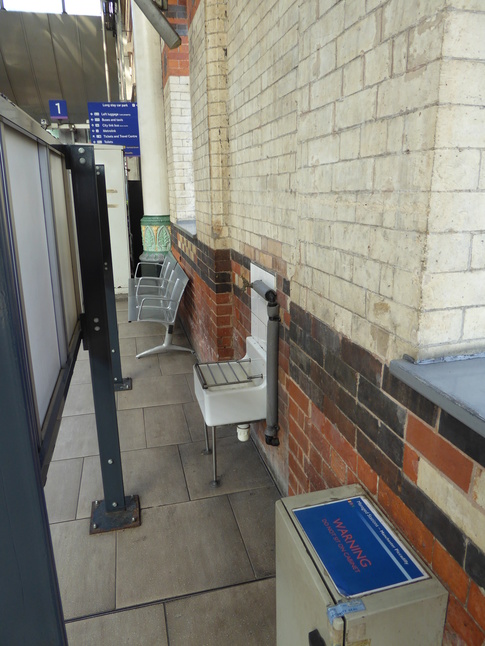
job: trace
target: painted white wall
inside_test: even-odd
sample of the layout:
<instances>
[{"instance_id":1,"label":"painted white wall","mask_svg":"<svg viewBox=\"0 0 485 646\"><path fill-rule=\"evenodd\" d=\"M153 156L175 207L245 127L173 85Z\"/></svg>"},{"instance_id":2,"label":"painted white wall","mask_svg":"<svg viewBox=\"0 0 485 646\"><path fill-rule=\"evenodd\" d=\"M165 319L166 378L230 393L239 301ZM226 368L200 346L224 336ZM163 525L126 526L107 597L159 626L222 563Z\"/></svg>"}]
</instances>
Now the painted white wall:
<instances>
[{"instance_id":1,"label":"painted white wall","mask_svg":"<svg viewBox=\"0 0 485 646\"><path fill-rule=\"evenodd\" d=\"M122 146L95 145L95 163L104 165L106 182L108 210L115 294L126 294L128 290L128 283L130 276L129 236L128 227L127 202L123 150Z\"/></svg>"}]
</instances>

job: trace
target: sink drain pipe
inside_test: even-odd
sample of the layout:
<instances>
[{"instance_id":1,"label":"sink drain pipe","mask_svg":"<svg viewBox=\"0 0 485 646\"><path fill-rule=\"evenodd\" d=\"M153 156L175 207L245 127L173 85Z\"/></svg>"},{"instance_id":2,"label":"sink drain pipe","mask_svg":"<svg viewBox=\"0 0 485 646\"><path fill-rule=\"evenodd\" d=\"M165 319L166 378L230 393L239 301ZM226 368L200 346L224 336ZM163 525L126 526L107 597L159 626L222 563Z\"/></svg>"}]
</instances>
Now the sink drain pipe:
<instances>
[{"instance_id":1,"label":"sink drain pipe","mask_svg":"<svg viewBox=\"0 0 485 646\"><path fill-rule=\"evenodd\" d=\"M267 329L267 414L265 434L265 439L267 445L278 446L279 442L277 435L279 429L278 422L278 360L279 326L280 320L276 292L268 287L263 281L259 280L252 283L251 287L263 298L267 301L268 324Z\"/></svg>"}]
</instances>

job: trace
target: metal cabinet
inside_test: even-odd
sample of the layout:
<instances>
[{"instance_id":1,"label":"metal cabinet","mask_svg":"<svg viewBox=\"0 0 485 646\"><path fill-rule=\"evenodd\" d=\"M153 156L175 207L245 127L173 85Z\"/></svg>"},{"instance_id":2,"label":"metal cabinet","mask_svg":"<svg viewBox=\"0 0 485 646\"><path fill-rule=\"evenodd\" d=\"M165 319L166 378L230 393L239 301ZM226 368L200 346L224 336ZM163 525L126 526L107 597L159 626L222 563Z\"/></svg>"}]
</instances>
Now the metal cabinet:
<instances>
[{"instance_id":1,"label":"metal cabinet","mask_svg":"<svg viewBox=\"0 0 485 646\"><path fill-rule=\"evenodd\" d=\"M410 546L357 485L353 485L282 499L276 505L276 556L277 646L406 646L439 646L442 642L448 595L446 590L421 561Z\"/></svg>"}]
</instances>

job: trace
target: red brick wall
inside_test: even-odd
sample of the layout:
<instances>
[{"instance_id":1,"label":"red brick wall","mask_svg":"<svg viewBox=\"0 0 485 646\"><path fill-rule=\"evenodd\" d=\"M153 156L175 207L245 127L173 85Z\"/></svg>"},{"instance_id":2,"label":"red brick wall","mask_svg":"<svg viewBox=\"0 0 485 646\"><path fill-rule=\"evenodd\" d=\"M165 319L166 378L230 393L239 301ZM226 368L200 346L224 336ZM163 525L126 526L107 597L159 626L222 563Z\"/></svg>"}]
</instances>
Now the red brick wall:
<instances>
[{"instance_id":1,"label":"red brick wall","mask_svg":"<svg viewBox=\"0 0 485 646\"><path fill-rule=\"evenodd\" d=\"M165 45L162 51L162 65L163 87L170 76L189 76L189 60L188 27L187 0L169 0L168 5L168 10L164 14L169 22L177 32L181 38L182 43L178 48L170 49Z\"/></svg>"},{"instance_id":2,"label":"red brick wall","mask_svg":"<svg viewBox=\"0 0 485 646\"><path fill-rule=\"evenodd\" d=\"M174 251L192 280L182 305L182 316L189 330L192 342L202 361L244 356L246 335L250 334L250 301L246 281L250 280L250 263L255 262L275 273L281 320L279 346L279 447L268 447L264 440L264 424L256 425L256 440L265 459L283 490L287 487L290 495L359 482L376 500L449 590L450 595L444 644L448 646L483 646L485 638L485 556L450 519L417 486L418 460L425 459L471 497L475 479L485 464L485 442L465 427L391 375L386 364L290 302L290 284L286 277L284 262L268 244L263 250L245 249L246 256L233 251L214 252L176 229L173 235Z\"/></svg>"},{"instance_id":3,"label":"red brick wall","mask_svg":"<svg viewBox=\"0 0 485 646\"><path fill-rule=\"evenodd\" d=\"M216 361L234 358L233 339L233 304L230 255L228 250L213 251L198 241L187 236L180 230L172 227L173 252L186 272L190 279L180 307L180 314L195 350L202 361Z\"/></svg>"},{"instance_id":4,"label":"red brick wall","mask_svg":"<svg viewBox=\"0 0 485 646\"><path fill-rule=\"evenodd\" d=\"M189 27L193 19L200 3L200 0L187 0L187 11Z\"/></svg>"},{"instance_id":5,"label":"red brick wall","mask_svg":"<svg viewBox=\"0 0 485 646\"><path fill-rule=\"evenodd\" d=\"M424 458L471 497L473 493L474 478L485 461L485 443L477 435L472 445L468 441L470 431L455 420L393 377L386 365L347 339L343 338L301 309L292 304L290 331L290 375L287 380L289 424L289 494L296 494L354 483L363 484L450 591L445 644L482 646L485 639L485 556L467 537L416 485L418 461ZM467 455L468 446L473 446L474 456Z\"/></svg>"}]
</instances>

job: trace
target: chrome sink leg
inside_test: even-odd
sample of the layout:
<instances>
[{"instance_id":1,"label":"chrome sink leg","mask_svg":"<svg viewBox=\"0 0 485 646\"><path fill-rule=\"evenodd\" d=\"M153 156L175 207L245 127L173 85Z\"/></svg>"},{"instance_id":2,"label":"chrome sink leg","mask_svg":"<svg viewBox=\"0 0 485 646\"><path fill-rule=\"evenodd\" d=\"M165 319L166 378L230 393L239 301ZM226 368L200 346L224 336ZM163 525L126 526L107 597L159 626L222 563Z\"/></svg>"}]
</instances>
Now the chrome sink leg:
<instances>
[{"instance_id":1,"label":"chrome sink leg","mask_svg":"<svg viewBox=\"0 0 485 646\"><path fill-rule=\"evenodd\" d=\"M204 449L202 453L205 455L208 455L212 453L211 449L209 445L208 429L207 424L204 423L205 437L206 448Z\"/></svg>"},{"instance_id":2,"label":"chrome sink leg","mask_svg":"<svg viewBox=\"0 0 485 646\"><path fill-rule=\"evenodd\" d=\"M212 444L213 466L213 479L210 484L214 487L220 486L220 480L217 476L217 468L216 445L216 426L212 426Z\"/></svg>"}]
</instances>

